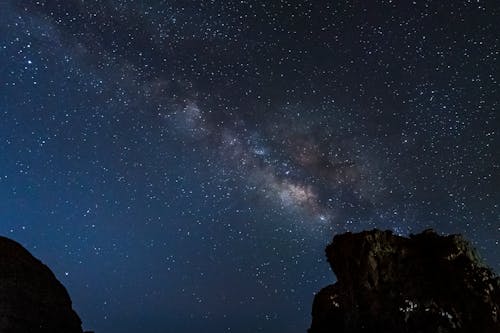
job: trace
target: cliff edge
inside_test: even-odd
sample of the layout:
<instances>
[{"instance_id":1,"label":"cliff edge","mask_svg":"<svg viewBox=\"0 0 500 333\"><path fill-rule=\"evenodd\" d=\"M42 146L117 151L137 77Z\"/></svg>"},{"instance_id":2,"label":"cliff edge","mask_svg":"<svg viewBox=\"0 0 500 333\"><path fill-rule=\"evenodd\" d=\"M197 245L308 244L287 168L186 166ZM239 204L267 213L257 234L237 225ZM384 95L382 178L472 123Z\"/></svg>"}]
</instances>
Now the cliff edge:
<instances>
[{"instance_id":1,"label":"cliff edge","mask_svg":"<svg viewBox=\"0 0 500 333\"><path fill-rule=\"evenodd\" d=\"M500 333L500 279L487 267L482 264L476 252L461 235L440 236L431 230L407 238L395 235L388 231L373 230L359 233L348 233L335 236L332 243L326 249L326 255L333 271L337 277L337 282L323 289L315 296L312 312L312 323L308 333L377 332L392 333L417 332L426 333L469 332Z\"/></svg>"},{"instance_id":2,"label":"cliff edge","mask_svg":"<svg viewBox=\"0 0 500 333\"><path fill-rule=\"evenodd\" d=\"M24 248L16 242L7 238L0 237L0 332L5 333L82 333L81 320L73 310L70 298L65 288L56 278L49 268L34 257Z\"/></svg>"}]
</instances>

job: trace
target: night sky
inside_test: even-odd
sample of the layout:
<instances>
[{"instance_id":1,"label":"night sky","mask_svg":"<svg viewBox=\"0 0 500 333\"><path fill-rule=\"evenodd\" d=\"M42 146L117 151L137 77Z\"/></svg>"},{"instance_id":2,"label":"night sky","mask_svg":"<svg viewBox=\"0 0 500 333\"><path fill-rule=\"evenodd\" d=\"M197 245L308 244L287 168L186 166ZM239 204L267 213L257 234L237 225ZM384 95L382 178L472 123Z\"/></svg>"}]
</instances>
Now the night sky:
<instances>
[{"instance_id":1,"label":"night sky","mask_svg":"<svg viewBox=\"0 0 500 333\"><path fill-rule=\"evenodd\" d=\"M336 280L324 258L324 247L336 233L381 228L405 235L431 228L444 233L464 233L492 268L500 271L500 163L498 126L500 5L498 1L298 1L0 0L0 234L17 240L50 267L68 290L85 328L101 333L144 332L244 332L297 333L307 331L314 292Z\"/></svg>"}]
</instances>

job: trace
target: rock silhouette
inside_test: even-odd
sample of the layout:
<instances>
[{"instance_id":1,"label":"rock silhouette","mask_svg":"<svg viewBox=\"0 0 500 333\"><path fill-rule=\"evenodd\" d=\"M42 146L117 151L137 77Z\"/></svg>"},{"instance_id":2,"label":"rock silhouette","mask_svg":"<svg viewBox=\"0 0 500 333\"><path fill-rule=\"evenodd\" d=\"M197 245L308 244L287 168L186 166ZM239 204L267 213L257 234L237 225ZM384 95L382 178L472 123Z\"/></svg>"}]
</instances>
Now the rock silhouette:
<instances>
[{"instance_id":1,"label":"rock silhouette","mask_svg":"<svg viewBox=\"0 0 500 333\"><path fill-rule=\"evenodd\" d=\"M50 269L33 256L19 244L7 238L0 237L0 333L82 333L81 320L73 310L70 298L65 288L56 278Z\"/></svg>"},{"instance_id":2,"label":"rock silhouette","mask_svg":"<svg viewBox=\"0 0 500 333\"><path fill-rule=\"evenodd\" d=\"M392 333L417 332L424 333L471 332L500 333L500 281L491 270L482 264L476 252L461 235L441 236L430 230L407 238L394 235L389 231L374 230L360 233L348 233L336 236L326 250L327 259L337 277L337 282L323 289L315 296L312 312L312 323L308 333L377 332Z\"/></svg>"}]
</instances>

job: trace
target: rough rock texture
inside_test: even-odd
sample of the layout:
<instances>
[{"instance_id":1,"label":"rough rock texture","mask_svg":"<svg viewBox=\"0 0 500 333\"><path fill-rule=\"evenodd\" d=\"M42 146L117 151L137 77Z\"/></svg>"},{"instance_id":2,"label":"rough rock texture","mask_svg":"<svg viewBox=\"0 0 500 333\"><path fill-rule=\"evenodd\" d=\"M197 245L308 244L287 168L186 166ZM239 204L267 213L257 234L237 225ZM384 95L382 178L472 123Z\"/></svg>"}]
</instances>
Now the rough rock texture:
<instances>
[{"instance_id":1,"label":"rough rock texture","mask_svg":"<svg viewBox=\"0 0 500 333\"><path fill-rule=\"evenodd\" d=\"M48 267L35 258L19 244L7 238L0 237L0 333L82 333L81 322L77 314L73 311L70 298L65 288L55 277Z\"/></svg>"},{"instance_id":2,"label":"rough rock texture","mask_svg":"<svg viewBox=\"0 0 500 333\"><path fill-rule=\"evenodd\" d=\"M394 235L388 231L374 230L355 234L350 233L335 236L331 245L326 248L327 258L337 278L337 283L321 290L314 299L312 314L313 318L309 333L358 332L382 332L386 333L421 332L467 332L500 333L500 281L489 268L482 265L474 249L460 235L441 236L430 230L407 238Z\"/></svg>"}]
</instances>

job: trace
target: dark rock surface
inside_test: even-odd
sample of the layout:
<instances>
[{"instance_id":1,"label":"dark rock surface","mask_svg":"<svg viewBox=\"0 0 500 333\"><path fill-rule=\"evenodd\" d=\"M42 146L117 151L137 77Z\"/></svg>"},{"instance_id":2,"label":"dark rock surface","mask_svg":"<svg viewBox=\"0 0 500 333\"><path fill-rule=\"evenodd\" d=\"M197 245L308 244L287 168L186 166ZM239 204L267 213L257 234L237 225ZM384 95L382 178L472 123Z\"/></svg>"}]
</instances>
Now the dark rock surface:
<instances>
[{"instance_id":1,"label":"dark rock surface","mask_svg":"<svg viewBox=\"0 0 500 333\"><path fill-rule=\"evenodd\" d=\"M73 310L70 298L65 288L55 277L49 268L34 257L24 248L19 244L7 238L0 237L0 333L7 333L82 333L81 320Z\"/></svg>"},{"instance_id":2,"label":"dark rock surface","mask_svg":"<svg viewBox=\"0 0 500 333\"><path fill-rule=\"evenodd\" d=\"M406 238L394 235L390 232L374 230L355 234L348 233L334 237L332 244L326 248L327 258L337 278L337 282L321 290L315 297L312 311L313 321L308 333L359 332L382 332L386 333L423 332L467 332L500 333L500 281L491 270L482 264L473 248L460 235L441 236L429 230Z\"/></svg>"}]
</instances>

